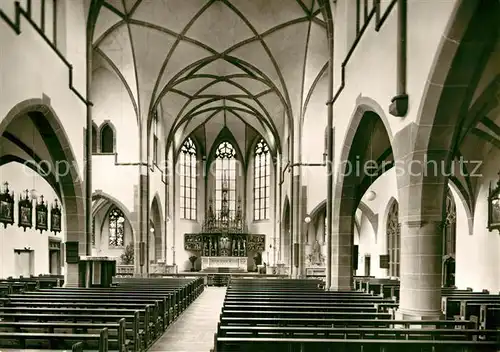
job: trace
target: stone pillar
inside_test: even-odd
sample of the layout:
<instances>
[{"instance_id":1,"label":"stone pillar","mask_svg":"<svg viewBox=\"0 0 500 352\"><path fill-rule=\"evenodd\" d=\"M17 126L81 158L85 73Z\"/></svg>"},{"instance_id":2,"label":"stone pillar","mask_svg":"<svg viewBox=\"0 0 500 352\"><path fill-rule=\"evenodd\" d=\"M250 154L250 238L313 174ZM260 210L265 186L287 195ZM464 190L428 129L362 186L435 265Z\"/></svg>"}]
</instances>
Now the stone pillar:
<instances>
[{"instance_id":1,"label":"stone pillar","mask_svg":"<svg viewBox=\"0 0 500 352\"><path fill-rule=\"evenodd\" d=\"M353 248L353 215L342 215L337 218L332 219L333 227L330 250L331 248L331 283L330 290L334 291L343 290L352 290L353 280L352 254Z\"/></svg>"},{"instance_id":2,"label":"stone pillar","mask_svg":"<svg viewBox=\"0 0 500 352\"><path fill-rule=\"evenodd\" d=\"M149 202L148 191L149 185L148 174L143 172L143 170L147 169L147 166L140 166L141 172L139 178L139 221L138 225L139 229L139 235L140 241L138 242L143 242L144 249L142 255L142 262L139 263L140 267L140 274L143 276L147 276L149 272L149 238L150 240L149 231ZM141 253L138 259L141 260Z\"/></svg>"},{"instance_id":3,"label":"stone pillar","mask_svg":"<svg viewBox=\"0 0 500 352\"><path fill-rule=\"evenodd\" d=\"M301 189L300 175L294 175L292 179L292 199L291 203L292 235L292 248L291 273L293 278L300 278L300 270L302 239L302 229L300 216L301 214L300 207L300 187Z\"/></svg>"},{"instance_id":4,"label":"stone pillar","mask_svg":"<svg viewBox=\"0 0 500 352\"><path fill-rule=\"evenodd\" d=\"M441 306L441 278L442 270L441 266L442 256L442 223L438 221L425 221L419 220L403 222L401 230L401 269L400 308L397 313L397 318L411 320L438 320L442 317Z\"/></svg>"}]
</instances>

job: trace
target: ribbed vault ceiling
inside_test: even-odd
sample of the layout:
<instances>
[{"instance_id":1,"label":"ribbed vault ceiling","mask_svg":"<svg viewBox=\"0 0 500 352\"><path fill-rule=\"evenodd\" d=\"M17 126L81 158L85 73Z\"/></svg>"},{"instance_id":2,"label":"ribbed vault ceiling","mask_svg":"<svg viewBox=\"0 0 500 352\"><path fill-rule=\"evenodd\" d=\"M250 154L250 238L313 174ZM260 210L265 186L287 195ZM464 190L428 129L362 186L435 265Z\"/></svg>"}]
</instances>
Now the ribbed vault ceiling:
<instances>
[{"instance_id":1,"label":"ribbed vault ceiling","mask_svg":"<svg viewBox=\"0 0 500 352\"><path fill-rule=\"evenodd\" d=\"M106 0L97 20L94 37L94 66L105 66L120 78L129 94L139 121L143 121L159 105L167 135L181 140L200 127L212 130L226 121L252 127L273 145L283 138L283 133L293 120L302 118L316 83L326 70L328 55L325 25L316 0Z\"/></svg>"}]
</instances>

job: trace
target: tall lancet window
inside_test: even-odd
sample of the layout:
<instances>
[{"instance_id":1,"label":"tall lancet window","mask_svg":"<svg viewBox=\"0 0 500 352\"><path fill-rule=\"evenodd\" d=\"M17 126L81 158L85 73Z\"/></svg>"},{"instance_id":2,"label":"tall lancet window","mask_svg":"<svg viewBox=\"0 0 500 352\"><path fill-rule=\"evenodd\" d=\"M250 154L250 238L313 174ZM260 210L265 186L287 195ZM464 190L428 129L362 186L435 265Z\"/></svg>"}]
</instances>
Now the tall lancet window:
<instances>
[{"instance_id":1,"label":"tall lancet window","mask_svg":"<svg viewBox=\"0 0 500 352\"><path fill-rule=\"evenodd\" d=\"M254 220L264 220L269 219L270 184L270 152L267 144L262 138L257 144L255 150L254 177Z\"/></svg>"},{"instance_id":2,"label":"tall lancet window","mask_svg":"<svg viewBox=\"0 0 500 352\"><path fill-rule=\"evenodd\" d=\"M121 210L117 209L118 208L113 208L109 214L109 247L124 247L125 227L125 220L124 215Z\"/></svg>"},{"instance_id":3,"label":"tall lancet window","mask_svg":"<svg viewBox=\"0 0 500 352\"><path fill-rule=\"evenodd\" d=\"M196 147L191 138L187 138L181 148L179 157L180 169L180 202L181 218L191 220L196 220L197 201L196 168Z\"/></svg>"},{"instance_id":4,"label":"tall lancet window","mask_svg":"<svg viewBox=\"0 0 500 352\"><path fill-rule=\"evenodd\" d=\"M216 151L215 169L216 175L216 183L215 208L218 213L218 217L221 217L221 213L226 213L226 209L222 208L227 206L227 213L224 217L226 216L230 219L234 219L236 210L236 151L232 144L228 142L222 142L218 147Z\"/></svg>"},{"instance_id":5,"label":"tall lancet window","mask_svg":"<svg viewBox=\"0 0 500 352\"><path fill-rule=\"evenodd\" d=\"M401 245L400 226L398 212L398 203L394 201L389 211L387 221L387 245L389 257L389 272L390 276L395 277L400 277L400 253Z\"/></svg>"}]
</instances>

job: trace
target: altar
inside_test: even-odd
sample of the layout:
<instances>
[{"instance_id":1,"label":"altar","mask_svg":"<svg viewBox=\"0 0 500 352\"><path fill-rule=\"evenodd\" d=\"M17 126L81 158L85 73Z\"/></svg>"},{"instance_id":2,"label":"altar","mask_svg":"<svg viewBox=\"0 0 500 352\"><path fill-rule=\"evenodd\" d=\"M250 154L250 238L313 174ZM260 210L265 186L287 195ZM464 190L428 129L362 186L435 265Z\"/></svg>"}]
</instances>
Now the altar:
<instances>
[{"instance_id":1,"label":"altar","mask_svg":"<svg viewBox=\"0 0 500 352\"><path fill-rule=\"evenodd\" d=\"M248 264L248 257L221 256L202 256L201 259L201 270L223 268L237 269L242 271L247 272Z\"/></svg>"},{"instance_id":2,"label":"altar","mask_svg":"<svg viewBox=\"0 0 500 352\"><path fill-rule=\"evenodd\" d=\"M261 234L249 234L247 228L241 207L241 203L240 199L234 217L230 216L227 191L225 181L223 181L222 197L221 208L218 216L216 216L210 199L207 216L202 226L202 231L199 233L188 233L184 235L184 249L189 253L194 254L194 258L201 257L201 271L218 271L222 268L246 272L252 269L257 262L248 261L257 258L261 258L261 254L265 249L265 235Z\"/></svg>"}]
</instances>

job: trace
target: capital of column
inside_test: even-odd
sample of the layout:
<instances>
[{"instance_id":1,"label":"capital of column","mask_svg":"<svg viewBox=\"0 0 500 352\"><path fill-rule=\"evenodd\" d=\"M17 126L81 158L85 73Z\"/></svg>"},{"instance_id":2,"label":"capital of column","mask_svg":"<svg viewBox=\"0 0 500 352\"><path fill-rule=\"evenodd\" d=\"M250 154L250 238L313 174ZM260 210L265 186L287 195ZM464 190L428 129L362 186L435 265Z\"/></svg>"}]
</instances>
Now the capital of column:
<instances>
[{"instance_id":1,"label":"capital of column","mask_svg":"<svg viewBox=\"0 0 500 352\"><path fill-rule=\"evenodd\" d=\"M427 226L431 226L437 228L438 230L442 230L443 225L443 221L433 220L424 220L420 219L418 220L405 220L402 222L406 227L411 228L422 228Z\"/></svg>"}]
</instances>

